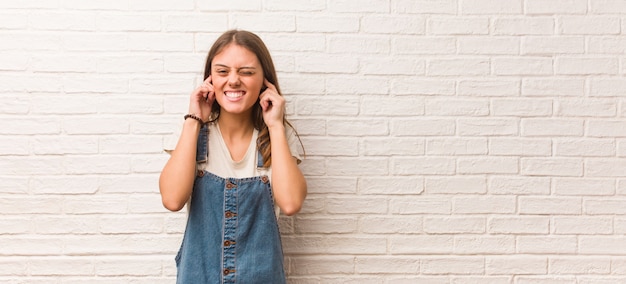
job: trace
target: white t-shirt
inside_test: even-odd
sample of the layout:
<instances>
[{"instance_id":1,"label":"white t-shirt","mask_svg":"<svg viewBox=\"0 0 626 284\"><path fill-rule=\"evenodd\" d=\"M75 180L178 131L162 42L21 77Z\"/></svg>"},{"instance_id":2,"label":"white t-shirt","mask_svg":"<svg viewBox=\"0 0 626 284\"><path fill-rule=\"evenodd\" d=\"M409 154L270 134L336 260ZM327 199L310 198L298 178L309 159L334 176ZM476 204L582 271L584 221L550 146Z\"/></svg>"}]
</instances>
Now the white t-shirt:
<instances>
[{"instance_id":1,"label":"white t-shirt","mask_svg":"<svg viewBox=\"0 0 626 284\"><path fill-rule=\"evenodd\" d=\"M197 165L198 170L205 170L211 173L224 178L243 178L267 175L271 179L271 168L257 168L257 152L256 143L258 136L258 130L254 129L250 143L243 159L239 161L233 160L221 134L218 123L208 123L209 130L208 161ZM285 130L288 143L292 156L296 158L298 163L302 160L298 150L302 148L294 130L290 127L286 125ZM181 130L180 128L176 135L172 135L167 141L165 147L165 151L169 152L175 149Z\"/></svg>"}]
</instances>

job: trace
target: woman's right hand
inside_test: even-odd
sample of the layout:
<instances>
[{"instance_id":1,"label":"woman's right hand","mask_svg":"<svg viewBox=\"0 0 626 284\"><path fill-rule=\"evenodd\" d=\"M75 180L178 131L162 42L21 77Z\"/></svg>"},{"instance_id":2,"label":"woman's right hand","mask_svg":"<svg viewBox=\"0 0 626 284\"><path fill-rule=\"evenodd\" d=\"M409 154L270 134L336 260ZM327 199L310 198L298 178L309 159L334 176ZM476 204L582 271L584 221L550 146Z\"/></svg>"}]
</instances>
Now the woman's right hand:
<instances>
[{"instance_id":1,"label":"woman's right hand","mask_svg":"<svg viewBox=\"0 0 626 284\"><path fill-rule=\"evenodd\" d=\"M210 75L202 84L193 91L190 97L189 112L187 113L198 115L203 121L207 122L209 119L212 105L215 100L215 93L212 84Z\"/></svg>"}]
</instances>

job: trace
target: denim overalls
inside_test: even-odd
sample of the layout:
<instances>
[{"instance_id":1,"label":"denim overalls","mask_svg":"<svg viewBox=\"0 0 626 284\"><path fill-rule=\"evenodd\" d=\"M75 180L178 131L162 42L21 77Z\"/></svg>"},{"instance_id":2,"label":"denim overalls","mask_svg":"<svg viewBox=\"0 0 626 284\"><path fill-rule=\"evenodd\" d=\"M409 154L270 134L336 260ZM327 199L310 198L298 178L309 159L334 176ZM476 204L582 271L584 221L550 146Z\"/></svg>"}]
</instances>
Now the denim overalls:
<instances>
[{"instance_id":1,"label":"denim overalls","mask_svg":"<svg viewBox=\"0 0 626 284\"><path fill-rule=\"evenodd\" d=\"M260 283L265 284L286 283L283 262L283 256L278 226L275 213L271 187L267 176L243 178L223 178L203 170L198 170L192 194L187 224L181 247L175 259L177 266L177 284L232 283L242 283L247 284ZM198 138L197 162L206 162L208 158L208 125L203 125ZM261 155L257 152L257 166L262 167L263 163Z\"/></svg>"}]
</instances>

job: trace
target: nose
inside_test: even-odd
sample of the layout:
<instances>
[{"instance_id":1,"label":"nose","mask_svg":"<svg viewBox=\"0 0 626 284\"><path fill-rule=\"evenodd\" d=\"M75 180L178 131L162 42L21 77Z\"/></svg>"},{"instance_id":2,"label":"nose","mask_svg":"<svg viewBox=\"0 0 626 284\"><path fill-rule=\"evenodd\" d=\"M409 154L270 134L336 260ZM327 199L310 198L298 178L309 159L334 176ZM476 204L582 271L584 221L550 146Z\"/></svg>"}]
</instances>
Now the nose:
<instances>
[{"instance_id":1,"label":"nose","mask_svg":"<svg viewBox=\"0 0 626 284\"><path fill-rule=\"evenodd\" d=\"M238 86L240 82L239 74L236 72L230 72L230 73L228 77L228 84L231 86Z\"/></svg>"}]
</instances>

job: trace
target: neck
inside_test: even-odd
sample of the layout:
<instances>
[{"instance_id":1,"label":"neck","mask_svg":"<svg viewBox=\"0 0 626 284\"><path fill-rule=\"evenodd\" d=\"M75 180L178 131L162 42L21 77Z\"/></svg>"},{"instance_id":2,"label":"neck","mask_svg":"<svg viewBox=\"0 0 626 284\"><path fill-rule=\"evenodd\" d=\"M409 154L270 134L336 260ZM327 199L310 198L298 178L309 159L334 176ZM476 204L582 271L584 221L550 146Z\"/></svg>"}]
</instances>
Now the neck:
<instances>
[{"instance_id":1,"label":"neck","mask_svg":"<svg viewBox=\"0 0 626 284\"><path fill-rule=\"evenodd\" d=\"M217 121L218 124L223 137L229 137L233 138L238 137L245 137L252 133L254 128L250 114L238 115L231 114L222 112L219 117Z\"/></svg>"}]
</instances>

